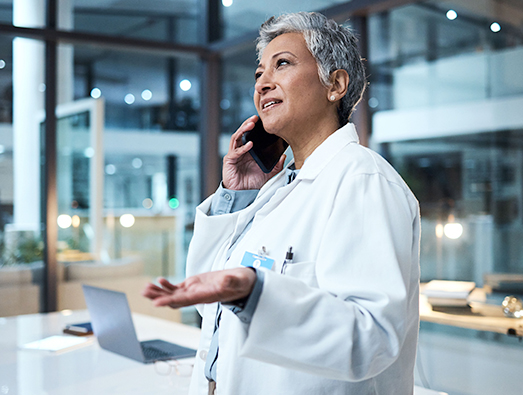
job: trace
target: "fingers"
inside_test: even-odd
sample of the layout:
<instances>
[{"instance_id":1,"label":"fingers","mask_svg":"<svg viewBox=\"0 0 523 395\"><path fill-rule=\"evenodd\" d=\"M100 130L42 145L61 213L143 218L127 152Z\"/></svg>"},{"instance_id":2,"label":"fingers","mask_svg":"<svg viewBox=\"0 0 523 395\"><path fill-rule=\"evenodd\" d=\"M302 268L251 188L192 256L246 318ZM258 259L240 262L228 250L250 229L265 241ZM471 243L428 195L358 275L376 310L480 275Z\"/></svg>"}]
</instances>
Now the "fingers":
<instances>
[{"instance_id":1,"label":"fingers","mask_svg":"<svg viewBox=\"0 0 523 395\"><path fill-rule=\"evenodd\" d=\"M176 290L176 286L172 284L164 278L158 278L158 282L161 286L151 283L147 284L145 288L142 292L142 296L153 300L163 296L172 294Z\"/></svg>"},{"instance_id":2,"label":"fingers","mask_svg":"<svg viewBox=\"0 0 523 395\"><path fill-rule=\"evenodd\" d=\"M174 290L170 291L150 284L146 289L149 293L146 294L153 300L153 305L158 307L167 306L176 308L203 303L209 303L234 300L246 296L251 292L257 276L253 270L244 268L235 268L226 270L204 273L190 277L185 281L177 285Z\"/></svg>"},{"instance_id":3,"label":"fingers","mask_svg":"<svg viewBox=\"0 0 523 395\"><path fill-rule=\"evenodd\" d=\"M156 285L152 283L148 283L145 288L142 292L142 295L146 296L146 294L149 294L157 292L162 291L162 289Z\"/></svg>"},{"instance_id":4,"label":"fingers","mask_svg":"<svg viewBox=\"0 0 523 395\"><path fill-rule=\"evenodd\" d=\"M163 307L168 306L174 308L184 307L184 304L174 303L171 296L164 296L158 298L154 300L153 305L156 307Z\"/></svg>"},{"instance_id":5,"label":"fingers","mask_svg":"<svg viewBox=\"0 0 523 395\"><path fill-rule=\"evenodd\" d=\"M169 281L162 277L161 277L157 280L160 285L165 289L172 291L176 289L176 286L169 282Z\"/></svg>"},{"instance_id":6,"label":"fingers","mask_svg":"<svg viewBox=\"0 0 523 395\"><path fill-rule=\"evenodd\" d=\"M246 131L250 130L254 127L254 123L258 120L258 115L254 115L245 120L232 136L230 141L229 152L231 152L242 146L241 137Z\"/></svg>"},{"instance_id":7,"label":"fingers","mask_svg":"<svg viewBox=\"0 0 523 395\"><path fill-rule=\"evenodd\" d=\"M169 293L168 293L164 290L160 288L147 288L143 291L142 292L142 296L143 296L149 299L154 300L160 297L171 294Z\"/></svg>"},{"instance_id":8,"label":"fingers","mask_svg":"<svg viewBox=\"0 0 523 395\"><path fill-rule=\"evenodd\" d=\"M234 151L233 156L236 157L240 157L244 155L246 153L253 147L253 143L252 141L248 141L245 145L239 147Z\"/></svg>"},{"instance_id":9,"label":"fingers","mask_svg":"<svg viewBox=\"0 0 523 395\"><path fill-rule=\"evenodd\" d=\"M282 154L282 155L280 158L280 159L274 168L269 175L269 177L272 177L277 174L283 169L284 165L284 163L287 157L286 154Z\"/></svg>"}]
</instances>

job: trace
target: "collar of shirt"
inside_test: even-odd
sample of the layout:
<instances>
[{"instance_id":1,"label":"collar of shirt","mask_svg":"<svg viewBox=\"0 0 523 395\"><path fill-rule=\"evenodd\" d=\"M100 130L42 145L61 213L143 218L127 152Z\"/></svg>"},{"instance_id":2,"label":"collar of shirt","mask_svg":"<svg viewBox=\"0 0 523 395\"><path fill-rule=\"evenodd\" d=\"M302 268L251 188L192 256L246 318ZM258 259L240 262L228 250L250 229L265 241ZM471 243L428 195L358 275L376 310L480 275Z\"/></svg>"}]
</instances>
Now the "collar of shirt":
<instances>
[{"instance_id":1,"label":"collar of shirt","mask_svg":"<svg viewBox=\"0 0 523 395\"><path fill-rule=\"evenodd\" d=\"M297 177L299 179L315 179L317 176L335 155L347 145L353 143L359 143L359 139L355 127L352 123L348 123L328 137L320 146L316 148L312 154L306 159Z\"/></svg>"}]
</instances>

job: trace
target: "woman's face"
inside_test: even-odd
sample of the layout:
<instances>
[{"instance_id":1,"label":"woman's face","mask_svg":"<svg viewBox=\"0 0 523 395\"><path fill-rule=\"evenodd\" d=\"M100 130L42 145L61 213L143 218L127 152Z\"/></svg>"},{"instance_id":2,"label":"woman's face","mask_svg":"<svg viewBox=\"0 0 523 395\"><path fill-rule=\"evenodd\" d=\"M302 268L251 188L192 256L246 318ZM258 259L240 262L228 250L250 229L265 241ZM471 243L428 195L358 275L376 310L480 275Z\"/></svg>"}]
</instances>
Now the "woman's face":
<instances>
[{"instance_id":1,"label":"woman's face","mask_svg":"<svg viewBox=\"0 0 523 395\"><path fill-rule=\"evenodd\" d=\"M292 144L293 138L299 134L304 135L307 130L313 131L324 122L326 117L332 117L332 108L329 104L328 97L328 89L320 83L316 61L308 49L301 33L287 33L277 37L270 42L264 50L261 60L255 74L256 81L255 85L254 102L257 110L267 131L282 137Z\"/></svg>"}]
</instances>

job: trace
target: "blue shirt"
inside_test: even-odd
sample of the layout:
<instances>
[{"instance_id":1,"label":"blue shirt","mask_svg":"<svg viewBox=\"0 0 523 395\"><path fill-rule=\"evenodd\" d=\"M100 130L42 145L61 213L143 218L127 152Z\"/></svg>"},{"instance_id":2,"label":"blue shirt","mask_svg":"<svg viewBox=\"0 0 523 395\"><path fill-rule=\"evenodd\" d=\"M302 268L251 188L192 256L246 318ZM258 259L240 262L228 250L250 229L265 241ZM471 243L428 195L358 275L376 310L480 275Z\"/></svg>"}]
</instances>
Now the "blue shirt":
<instances>
[{"instance_id":1,"label":"blue shirt","mask_svg":"<svg viewBox=\"0 0 523 395\"><path fill-rule=\"evenodd\" d=\"M239 211L249 206L255 199L260 190L233 190L225 189L221 183L213 197L210 212L211 216L224 214ZM238 316L241 322L248 325L251 321L263 288L263 272L255 269L257 277L254 287L250 295L244 299L223 304ZM216 381L216 364L219 348L219 325L222 311L221 306L222 304L218 304L213 335L207 357L205 367L205 375L208 380L212 381ZM227 253L228 260L236 245L244 236L252 226L252 220L246 227L242 233L235 241ZM289 183L295 179L299 171L292 164L286 171Z\"/></svg>"}]
</instances>

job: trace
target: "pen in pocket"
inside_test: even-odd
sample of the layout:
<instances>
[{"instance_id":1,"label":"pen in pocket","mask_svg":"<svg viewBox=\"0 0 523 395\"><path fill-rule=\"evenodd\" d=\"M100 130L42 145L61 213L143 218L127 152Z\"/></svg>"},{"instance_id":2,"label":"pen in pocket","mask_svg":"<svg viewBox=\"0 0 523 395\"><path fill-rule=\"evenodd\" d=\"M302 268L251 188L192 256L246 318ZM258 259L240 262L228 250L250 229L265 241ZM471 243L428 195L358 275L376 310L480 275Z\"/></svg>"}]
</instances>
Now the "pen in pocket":
<instances>
[{"instance_id":1,"label":"pen in pocket","mask_svg":"<svg viewBox=\"0 0 523 395\"><path fill-rule=\"evenodd\" d=\"M282 266L281 273L284 274L286 266L289 264L290 264L293 262L293 258L294 254L292 251L292 246L289 246L285 259Z\"/></svg>"}]
</instances>

